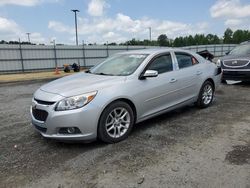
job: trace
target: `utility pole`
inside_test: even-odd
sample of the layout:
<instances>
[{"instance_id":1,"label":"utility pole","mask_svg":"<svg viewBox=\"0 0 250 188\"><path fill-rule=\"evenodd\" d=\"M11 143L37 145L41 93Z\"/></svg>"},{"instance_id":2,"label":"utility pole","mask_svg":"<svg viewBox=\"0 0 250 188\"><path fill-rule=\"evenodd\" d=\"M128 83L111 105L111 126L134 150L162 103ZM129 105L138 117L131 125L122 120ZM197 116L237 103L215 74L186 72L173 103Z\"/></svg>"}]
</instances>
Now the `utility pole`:
<instances>
[{"instance_id":1,"label":"utility pole","mask_svg":"<svg viewBox=\"0 0 250 188\"><path fill-rule=\"evenodd\" d=\"M151 29L152 31L151 27L147 28L149 29L149 37L150 43L152 38L151 33Z\"/></svg>"},{"instance_id":2,"label":"utility pole","mask_svg":"<svg viewBox=\"0 0 250 188\"><path fill-rule=\"evenodd\" d=\"M28 42L30 43L30 34L32 33L27 32L29 33L26 33L28 38Z\"/></svg>"},{"instance_id":3,"label":"utility pole","mask_svg":"<svg viewBox=\"0 0 250 188\"><path fill-rule=\"evenodd\" d=\"M78 38L77 25L77 12L81 12L79 10L75 9L74 9L70 11L74 12L75 16L75 25L76 39L76 44L78 47Z\"/></svg>"},{"instance_id":4,"label":"utility pole","mask_svg":"<svg viewBox=\"0 0 250 188\"><path fill-rule=\"evenodd\" d=\"M54 48L53 49L54 53L55 67L56 69L58 65L57 60L56 46L56 42L55 39L52 41L50 42L52 43Z\"/></svg>"}]
</instances>

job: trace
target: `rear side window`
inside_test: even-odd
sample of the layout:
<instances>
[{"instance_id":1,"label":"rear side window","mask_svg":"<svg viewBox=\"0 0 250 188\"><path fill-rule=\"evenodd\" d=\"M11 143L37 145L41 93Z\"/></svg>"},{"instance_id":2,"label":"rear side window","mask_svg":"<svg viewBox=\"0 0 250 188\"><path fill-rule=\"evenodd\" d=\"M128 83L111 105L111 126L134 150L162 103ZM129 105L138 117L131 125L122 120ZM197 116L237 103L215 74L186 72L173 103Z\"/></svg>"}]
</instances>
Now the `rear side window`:
<instances>
[{"instance_id":1,"label":"rear side window","mask_svg":"<svg viewBox=\"0 0 250 188\"><path fill-rule=\"evenodd\" d=\"M158 71L158 75L159 74L167 72L174 70L173 69L172 59L170 54L166 54L168 55L163 55L154 59L154 61L149 65L148 70L153 70Z\"/></svg>"},{"instance_id":2,"label":"rear side window","mask_svg":"<svg viewBox=\"0 0 250 188\"><path fill-rule=\"evenodd\" d=\"M178 63L180 69L192 66L199 63L196 59L196 58L189 54L181 53L175 53Z\"/></svg>"}]
</instances>

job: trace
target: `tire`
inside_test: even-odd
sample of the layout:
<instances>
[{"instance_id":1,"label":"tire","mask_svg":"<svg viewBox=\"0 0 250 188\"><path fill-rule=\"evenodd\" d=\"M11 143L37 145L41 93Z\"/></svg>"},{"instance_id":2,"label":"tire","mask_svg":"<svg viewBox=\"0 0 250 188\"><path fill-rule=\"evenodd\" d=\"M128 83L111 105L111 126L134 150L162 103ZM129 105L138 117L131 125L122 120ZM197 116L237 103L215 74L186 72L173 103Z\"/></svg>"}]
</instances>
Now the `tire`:
<instances>
[{"instance_id":1,"label":"tire","mask_svg":"<svg viewBox=\"0 0 250 188\"><path fill-rule=\"evenodd\" d=\"M131 131L134 124L134 114L132 108L126 103L121 101L117 101L117 102L112 103L108 106L105 108L100 117L98 127L98 138L102 141L108 143L116 143L126 139Z\"/></svg>"},{"instance_id":2,"label":"tire","mask_svg":"<svg viewBox=\"0 0 250 188\"><path fill-rule=\"evenodd\" d=\"M200 90L198 99L196 103L196 105L200 108L205 108L211 105L212 102L214 97L214 85L209 81L205 81L202 86Z\"/></svg>"}]
</instances>

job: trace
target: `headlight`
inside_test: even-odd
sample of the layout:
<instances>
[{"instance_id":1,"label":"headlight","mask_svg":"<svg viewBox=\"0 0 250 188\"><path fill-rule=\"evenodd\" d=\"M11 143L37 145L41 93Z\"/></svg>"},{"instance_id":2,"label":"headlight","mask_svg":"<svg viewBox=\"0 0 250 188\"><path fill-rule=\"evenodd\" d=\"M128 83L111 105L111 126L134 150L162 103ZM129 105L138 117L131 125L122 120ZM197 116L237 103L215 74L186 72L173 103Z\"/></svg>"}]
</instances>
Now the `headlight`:
<instances>
[{"instance_id":1,"label":"headlight","mask_svg":"<svg viewBox=\"0 0 250 188\"><path fill-rule=\"evenodd\" d=\"M97 93L97 91L93 92L92 92L76 96L66 98L58 102L55 109L57 111L61 111L77 109L82 107L89 103L89 102L93 100Z\"/></svg>"},{"instance_id":2,"label":"headlight","mask_svg":"<svg viewBox=\"0 0 250 188\"><path fill-rule=\"evenodd\" d=\"M218 59L216 65L218 66L216 67L221 67L221 61L222 60Z\"/></svg>"}]
</instances>

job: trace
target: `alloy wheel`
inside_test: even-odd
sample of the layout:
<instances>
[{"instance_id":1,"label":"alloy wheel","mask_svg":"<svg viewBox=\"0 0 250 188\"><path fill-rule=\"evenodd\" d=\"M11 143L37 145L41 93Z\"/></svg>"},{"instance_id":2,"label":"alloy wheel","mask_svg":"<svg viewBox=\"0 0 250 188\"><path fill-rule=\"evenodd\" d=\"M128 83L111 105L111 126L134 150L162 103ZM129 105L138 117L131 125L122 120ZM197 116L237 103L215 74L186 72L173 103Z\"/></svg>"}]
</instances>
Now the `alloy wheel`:
<instances>
[{"instance_id":1,"label":"alloy wheel","mask_svg":"<svg viewBox=\"0 0 250 188\"><path fill-rule=\"evenodd\" d=\"M129 113L128 110L122 107L118 107L114 109L108 114L105 125L106 130L109 136L113 138L117 138L121 137L126 133L129 128L131 118Z\"/></svg>"},{"instance_id":2,"label":"alloy wheel","mask_svg":"<svg viewBox=\"0 0 250 188\"><path fill-rule=\"evenodd\" d=\"M210 84L206 84L208 85L205 85L204 90L203 88L202 100L205 105L207 105L212 101L213 97L213 89L211 85Z\"/></svg>"}]
</instances>

